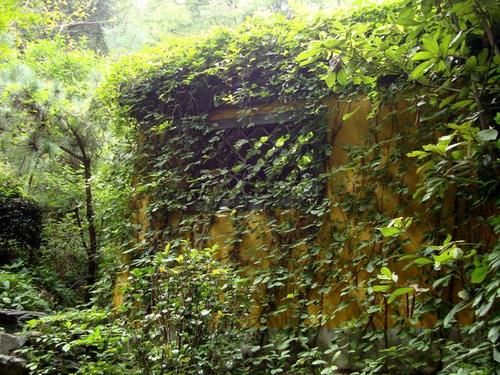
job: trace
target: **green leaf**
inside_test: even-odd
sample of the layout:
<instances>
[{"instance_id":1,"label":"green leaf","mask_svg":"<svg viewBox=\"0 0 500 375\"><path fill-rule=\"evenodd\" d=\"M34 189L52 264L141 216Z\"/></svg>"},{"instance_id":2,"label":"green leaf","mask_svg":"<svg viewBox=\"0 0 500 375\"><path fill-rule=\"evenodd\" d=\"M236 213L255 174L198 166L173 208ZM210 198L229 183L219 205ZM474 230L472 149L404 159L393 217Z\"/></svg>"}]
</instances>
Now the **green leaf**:
<instances>
[{"instance_id":1,"label":"green leaf","mask_svg":"<svg viewBox=\"0 0 500 375\"><path fill-rule=\"evenodd\" d=\"M415 80L422 78L426 71L432 66L433 62L431 61L424 61L415 68L411 73L409 77L410 79Z\"/></svg>"},{"instance_id":2,"label":"green leaf","mask_svg":"<svg viewBox=\"0 0 500 375\"><path fill-rule=\"evenodd\" d=\"M465 307L465 302L461 301L453 306L453 307L446 316L443 321L443 324L445 328L449 328L450 327L450 323L454 320L455 314Z\"/></svg>"},{"instance_id":3,"label":"green leaf","mask_svg":"<svg viewBox=\"0 0 500 375\"><path fill-rule=\"evenodd\" d=\"M402 287L404 288L399 288L395 290L391 294L387 301L389 304L393 302L397 297L407 294L413 293L414 289L410 287Z\"/></svg>"},{"instance_id":4,"label":"green leaf","mask_svg":"<svg viewBox=\"0 0 500 375\"><path fill-rule=\"evenodd\" d=\"M401 229L396 227L380 227L382 228L378 228L378 229L384 237L395 237L397 236L401 233Z\"/></svg>"},{"instance_id":5,"label":"green leaf","mask_svg":"<svg viewBox=\"0 0 500 375\"><path fill-rule=\"evenodd\" d=\"M458 110L463 108L473 103L475 101L471 99L465 99L467 100L462 100L458 102L451 106L451 110Z\"/></svg>"},{"instance_id":6,"label":"green leaf","mask_svg":"<svg viewBox=\"0 0 500 375\"><path fill-rule=\"evenodd\" d=\"M332 39L328 39L323 41L323 45L325 48L332 49L340 45L341 44L341 40L333 38Z\"/></svg>"},{"instance_id":7,"label":"green leaf","mask_svg":"<svg viewBox=\"0 0 500 375\"><path fill-rule=\"evenodd\" d=\"M376 292L387 292L390 288L392 286L388 285L374 285L372 288L373 291Z\"/></svg>"},{"instance_id":8,"label":"green leaf","mask_svg":"<svg viewBox=\"0 0 500 375\"><path fill-rule=\"evenodd\" d=\"M436 288L442 284L445 284L451 279L452 275L447 275L443 277L438 279L432 284L432 288Z\"/></svg>"},{"instance_id":9,"label":"green leaf","mask_svg":"<svg viewBox=\"0 0 500 375\"><path fill-rule=\"evenodd\" d=\"M448 105L450 103L455 99L457 95L456 94L452 94L440 102L439 107L441 109Z\"/></svg>"},{"instance_id":10,"label":"green leaf","mask_svg":"<svg viewBox=\"0 0 500 375\"><path fill-rule=\"evenodd\" d=\"M396 20L396 24L403 26L415 26L421 24L414 19L416 12L416 11L413 7L409 7L404 9L403 9Z\"/></svg>"},{"instance_id":11,"label":"green leaf","mask_svg":"<svg viewBox=\"0 0 500 375\"><path fill-rule=\"evenodd\" d=\"M210 310L206 309L204 309L200 312L201 316L206 316L210 314Z\"/></svg>"},{"instance_id":12,"label":"green leaf","mask_svg":"<svg viewBox=\"0 0 500 375\"><path fill-rule=\"evenodd\" d=\"M488 338L492 343L496 343L497 339L498 341L499 333L499 326L493 326L495 327L491 327L488 332Z\"/></svg>"},{"instance_id":13,"label":"green leaf","mask_svg":"<svg viewBox=\"0 0 500 375\"><path fill-rule=\"evenodd\" d=\"M342 120L345 121L352 117L359 109L359 107L357 108L353 111L343 115Z\"/></svg>"},{"instance_id":14,"label":"green leaf","mask_svg":"<svg viewBox=\"0 0 500 375\"><path fill-rule=\"evenodd\" d=\"M346 69L340 69L338 73L337 74L337 80L340 84L344 86L348 84L349 82L347 72L344 70Z\"/></svg>"},{"instance_id":15,"label":"green leaf","mask_svg":"<svg viewBox=\"0 0 500 375\"><path fill-rule=\"evenodd\" d=\"M486 277L488 272L488 268L487 264L483 263L481 263L474 269L471 275L471 282L477 284L479 284L483 282Z\"/></svg>"},{"instance_id":16,"label":"green leaf","mask_svg":"<svg viewBox=\"0 0 500 375\"><path fill-rule=\"evenodd\" d=\"M492 141L496 140L496 139L498 135L498 131L494 129L486 129L478 132L475 137L477 141L482 143L485 142Z\"/></svg>"},{"instance_id":17,"label":"green leaf","mask_svg":"<svg viewBox=\"0 0 500 375\"><path fill-rule=\"evenodd\" d=\"M416 150L411 152L410 152L406 154L408 157L417 157L418 159L422 159L428 156L429 154L428 152L420 150Z\"/></svg>"},{"instance_id":18,"label":"green leaf","mask_svg":"<svg viewBox=\"0 0 500 375\"><path fill-rule=\"evenodd\" d=\"M414 55L413 55L411 59L412 61L427 60L431 59L435 57L431 52L427 51L420 51L422 52L418 52Z\"/></svg>"},{"instance_id":19,"label":"green leaf","mask_svg":"<svg viewBox=\"0 0 500 375\"><path fill-rule=\"evenodd\" d=\"M337 75L335 72L331 71L330 70L324 78L326 84L330 89L334 85L337 79Z\"/></svg>"},{"instance_id":20,"label":"green leaf","mask_svg":"<svg viewBox=\"0 0 500 375\"><path fill-rule=\"evenodd\" d=\"M324 365L329 364L326 361L319 359L312 362L313 367L314 366Z\"/></svg>"},{"instance_id":21,"label":"green leaf","mask_svg":"<svg viewBox=\"0 0 500 375\"><path fill-rule=\"evenodd\" d=\"M392 271L387 267L382 267L380 271L380 273L390 278L392 277Z\"/></svg>"},{"instance_id":22,"label":"green leaf","mask_svg":"<svg viewBox=\"0 0 500 375\"><path fill-rule=\"evenodd\" d=\"M62 351L64 352L68 352L71 348L71 345L68 343L67 343L62 347Z\"/></svg>"},{"instance_id":23,"label":"green leaf","mask_svg":"<svg viewBox=\"0 0 500 375\"><path fill-rule=\"evenodd\" d=\"M493 349L493 359L496 361L494 362L500 363L500 350L498 350L495 346Z\"/></svg>"},{"instance_id":24,"label":"green leaf","mask_svg":"<svg viewBox=\"0 0 500 375\"><path fill-rule=\"evenodd\" d=\"M449 34L445 34L447 35L444 35L441 42L439 46L441 55L442 58L446 58L448 55L450 45L451 41L451 35Z\"/></svg>"},{"instance_id":25,"label":"green leaf","mask_svg":"<svg viewBox=\"0 0 500 375\"><path fill-rule=\"evenodd\" d=\"M438 56L440 51L439 50L439 46L437 42L432 36L427 35L422 38L422 41L424 49L432 53L433 53L434 56Z\"/></svg>"},{"instance_id":26,"label":"green leaf","mask_svg":"<svg viewBox=\"0 0 500 375\"><path fill-rule=\"evenodd\" d=\"M310 48L300 53L296 58L296 59L298 62L302 62L310 59L317 56L319 53L319 52L318 48L314 48L308 47Z\"/></svg>"},{"instance_id":27,"label":"green leaf","mask_svg":"<svg viewBox=\"0 0 500 375\"><path fill-rule=\"evenodd\" d=\"M420 257L414 260L414 262L415 264L420 265L426 265L434 263L433 260L427 258L421 257Z\"/></svg>"}]
</instances>

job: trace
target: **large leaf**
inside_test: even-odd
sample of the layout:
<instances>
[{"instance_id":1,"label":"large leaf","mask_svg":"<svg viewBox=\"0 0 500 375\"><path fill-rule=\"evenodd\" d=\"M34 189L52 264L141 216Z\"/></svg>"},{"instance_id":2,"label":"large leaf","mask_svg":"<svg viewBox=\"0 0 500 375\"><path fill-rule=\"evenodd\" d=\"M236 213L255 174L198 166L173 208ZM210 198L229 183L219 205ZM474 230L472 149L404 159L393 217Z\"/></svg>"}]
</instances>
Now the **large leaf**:
<instances>
[{"instance_id":1,"label":"large leaf","mask_svg":"<svg viewBox=\"0 0 500 375\"><path fill-rule=\"evenodd\" d=\"M424 75L427 71L433 64L433 62L428 60L423 62L416 67L411 73L409 78L413 80L417 80L423 77Z\"/></svg>"},{"instance_id":2,"label":"large leaf","mask_svg":"<svg viewBox=\"0 0 500 375\"><path fill-rule=\"evenodd\" d=\"M340 69L337 74L337 80L340 84L344 86L348 84L349 82L348 76L346 71L344 70L346 69Z\"/></svg>"},{"instance_id":3,"label":"large leaf","mask_svg":"<svg viewBox=\"0 0 500 375\"><path fill-rule=\"evenodd\" d=\"M337 79L337 75L335 72L331 71L330 70L324 78L325 82L330 89L334 84L335 84Z\"/></svg>"},{"instance_id":4,"label":"large leaf","mask_svg":"<svg viewBox=\"0 0 500 375\"><path fill-rule=\"evenodd\" d=\"M394 227L380 227L382 228L378 228L378 229L384 237L395 237L399 235L402 231L400 228Z\"/></svg>"},{"instance_id":5,"label":"large leaf","mask_svg":"<svg viewBox=\"0 0 500 375\"><path fill-rule=\"evenodd\" d=\"M496 140L496 139L498 135L498 131L494 129L486 129L479 131L476 135L476 140L479 142L485 142L492 141Z\"/></svg>"},{"instance_id":6,"label":"large leaf","mask_svg":"<svg viewBox=\"0 0 500 375\"><path fill-rule=\"evenodd\" d=\"M425 60L429 60L435 57L435 56L432 52L426 51L421 51L412 56L411 60L414 61Z\"/></svg>"},{"instance_id":7,"label":"large leaf","mask_svg":"<svg viewBox=\"0 0 500 375\"><path fill-rule=\"evenodd\" d=\"M422 40L423 46L425 50L430 52L434 54L434 56L438 56L440 51L439 50L439 46L437 42L432 36L427 35L422 38Z\"/></svg>"}]
</instances>

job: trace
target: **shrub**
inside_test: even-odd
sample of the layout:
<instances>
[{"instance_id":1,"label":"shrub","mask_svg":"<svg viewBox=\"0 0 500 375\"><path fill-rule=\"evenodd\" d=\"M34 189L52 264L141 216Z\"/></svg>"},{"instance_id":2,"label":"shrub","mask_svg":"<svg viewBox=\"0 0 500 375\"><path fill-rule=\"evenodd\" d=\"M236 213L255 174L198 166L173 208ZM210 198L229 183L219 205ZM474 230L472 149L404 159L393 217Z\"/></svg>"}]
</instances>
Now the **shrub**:
<instances>
[{"instance_id":1,"label":"shrub","mask_svg":"<svg viewBox=\"0 0 500 375\"><path fill-rule=\"evenodd\" d=\"M50 310L50 304L43 298L40 296L43 294L41 290L34 286L32 278L24 267L22 269L22 263L17 263L9 267L4 267L4 269L0 269L0 308L45 311ZM17 267L21 267L21 270L17 272L10 272Z\"/></svg>"},{"instance_id":2,"label":"shrub","mask_svg":"<svg viewBox=\"0 0 500 375\"><path fill-rule=\"evenodd\" d=\"M144 374L169 373L201 373L206 374L237 373L237 366L241 359L242 327L246 306L242 291L243 281L232 268L215 260L213 247L201 250L193 249L183 242L178 251L173 251L168 244L165 251L157 253L152 259L144 260L142 266L132 270L130 289L127 293L131 298L126 307L130 310L127 322L132 333L131 342L135 357Z\"/></svg>"},{"instance_id":3,"label":"shrub","mask_svg":"<svg viewBox=\"0 0 500 375\"><path fill-rule=\"evenodd\" d=\"M28 361L28 367L32 373L43 375L86 374L133 374L132 366L126 355L128 336L127 332L116 323L109 311L93 309L86 310L72 310L28 322L27 329L30 333L27 347L18 351L25 356Z\"/></svg>"}]
</instances>

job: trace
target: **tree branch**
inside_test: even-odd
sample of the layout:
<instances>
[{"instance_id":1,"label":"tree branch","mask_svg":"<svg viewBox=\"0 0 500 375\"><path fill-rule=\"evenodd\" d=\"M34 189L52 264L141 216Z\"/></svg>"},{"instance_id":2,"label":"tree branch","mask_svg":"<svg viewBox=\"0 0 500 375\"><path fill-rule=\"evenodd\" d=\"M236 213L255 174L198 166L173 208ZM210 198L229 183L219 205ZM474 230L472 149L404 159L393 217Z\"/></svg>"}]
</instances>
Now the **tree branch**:
<instances>
[{"instance_id":1,"label":"tree branch","mask_svg":"<svg viewBox=\"0 0 500 375\"><path fill-rule=\"evenodd\" d=\"M64 146L60 145L57 145L59 148L68 154L72 156L78 160L83 163L84 160L82 156L75 153L68 148Z\"/></svg>"}]
</instances>

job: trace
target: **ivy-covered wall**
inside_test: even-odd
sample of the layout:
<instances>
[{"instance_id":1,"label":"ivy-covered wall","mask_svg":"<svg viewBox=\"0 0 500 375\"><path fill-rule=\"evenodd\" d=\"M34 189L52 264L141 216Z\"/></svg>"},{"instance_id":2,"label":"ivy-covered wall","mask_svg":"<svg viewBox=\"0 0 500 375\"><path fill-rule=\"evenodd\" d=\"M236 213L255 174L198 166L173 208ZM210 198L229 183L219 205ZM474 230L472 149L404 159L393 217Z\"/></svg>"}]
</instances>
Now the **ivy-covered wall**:
<instances>
[{"instance_id":1,"label":"ivy-covered wall","mask_svg":"<svg viewBox=\"0 0 500 375\"><path fill-rule=\"evenodd\" d=\"M384 251L378 228L389 218L412 216L419 220L409 227L402 244L392 244L394 254L413 254L420 248L425 237L439 219L425 214L425 209L412 205L410 197L416 190L416 167L411 159L396 159L401 155L420 146L421 141L414 129L415 115L408 108L408 103L404 101L389 103L375 116L368 120L371 105L366 98L348 102L329 97L324 103L324 113L314 122L314 126L325 126L327 133L327 149L321 163L326 164L321 175L309 177L308 184L324 186L321 199L293 207L293 197L282 207L271 200L259 207L230 207L213 205L198 213L185 207L170 208L186 194L196 195L199 186L191 181L193 191L181 189L181 184L165 185L151 181L155 186L155 193L146 192L138 194L134 200L135 221L139 228L137 243L155 243L158 247L168 241L187 240L197 247L216 246L219 260L236 262L246 274L253 277L257 287L254 291L255 304L250 325L257 324L265 319L270 327L283 327L295 324L298 308L308 312L308 320L319 319L324 327L336 327L360 316L366 305L367 293L372 293L370 275L376 272ZM155 136L151 138L143 138L144 147L155 143L154 150L162 150L155 155L172 159L171 138ZM245 116L268 115L300 108L302 103L284 106L278 104L255 107ZM229 119L242 120L242 111L227 109L210 114L203 126ZM411 277L423 277L417 269L403 269L406 263L391 264L390 260L387 264L404 282ZM123 298L120 292L129 274L124 272L119 278L114 298L115 304L120 304ZM410 297L396 308L403 317L411 318ZM430 326L436 318L427 314L414 323L420 326ZM281 180L268 180L271 184L284 183L282 196L290 195L291 187ZM444 217L456 215L451 194ZM365 159L366 169L353 168L353 158ZM163 188L173 188L171 201L162 201ZM380 328L384 325L384 316L375 315L374 324ZM250 194L243 199L254 200L276 198ZM191 176L183 163L182 170L178 182ZM226 180L214 177L214 184L225 184ZM245 164L245 168L254 168L256 164ZM276 282L276 273L283 275ZM226 184L222 188L230 190ZM126 262L132 261L128 255Z\"/></svg>"},{"instance_id":2,"label":"ivy-covered wall","mask_svg":"<svg viewBox=\"0 0 500 375\"><path fill-rule=\"evenodd\" d=\"M173 41L122 61L110 76L105 96L119 129L125 130L135 153L133 212L136 240L124 257L124 270L116 282L115 305L123 301L122 287L138 268L169 242L169 252L181 252L187 239L195 248L217 245L219 261L236 264L249 281L248 291L252 298L251 315L243 322L254 329L260 349L272 344L273 327L284 333L287 342L317 345L326 328L338 327L355 332L359 340L346 343L360 356L375 349L379 366L386 366L392 355L397 361L412 358L415 342L429 363L435 359L440 367L447 354L434 348L444 341L450 357L468 362L470 349L478 346L477 366L499 357L493 346L498 337L498 248L498 123L497 103L500 60L494 39L480 39L493 33L490 25L497 11L492 2L457 1L447 14L448 5L421 0L343 13L306 22L299 20L250 20L234 31L222 30L199 40ZM396 338L389 335L390 327L399 333Z\"/></svg>"}]
</instances>

